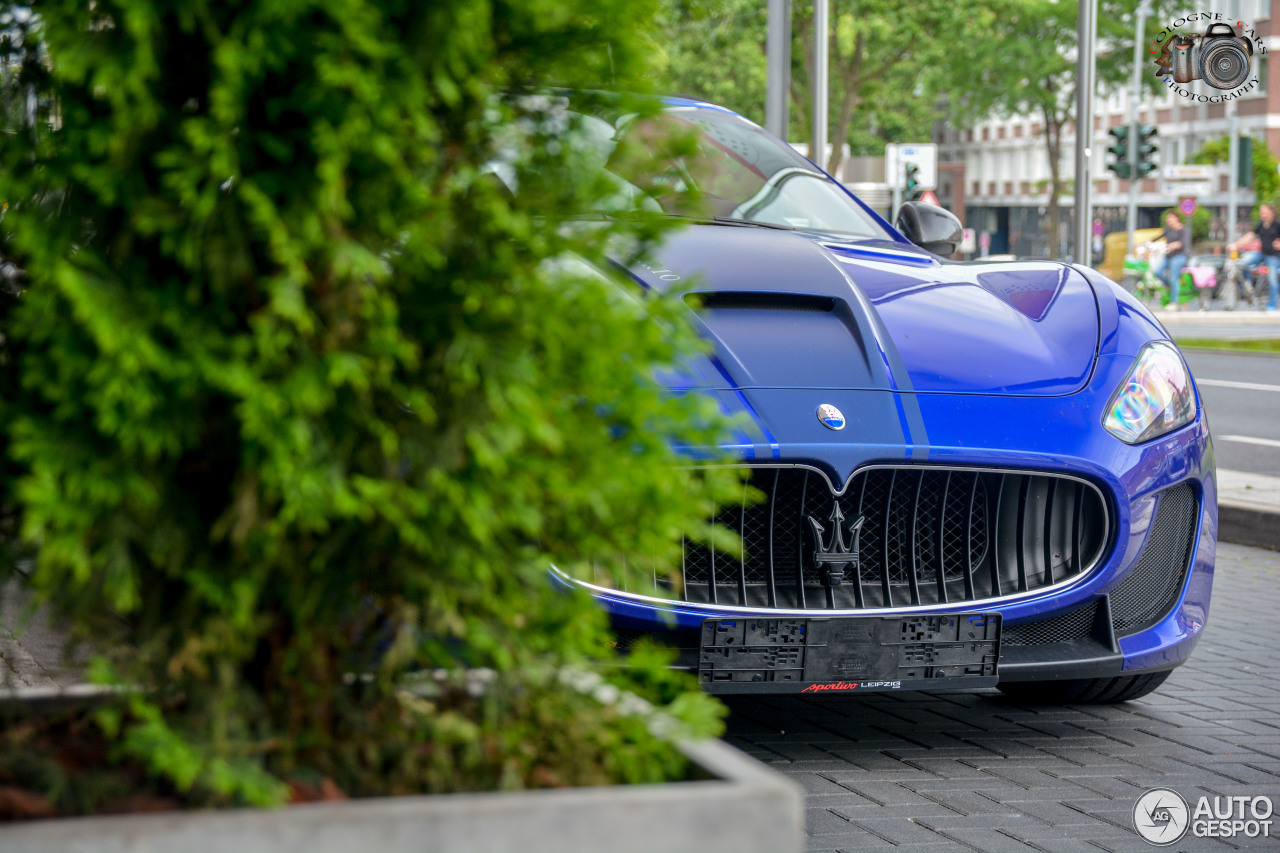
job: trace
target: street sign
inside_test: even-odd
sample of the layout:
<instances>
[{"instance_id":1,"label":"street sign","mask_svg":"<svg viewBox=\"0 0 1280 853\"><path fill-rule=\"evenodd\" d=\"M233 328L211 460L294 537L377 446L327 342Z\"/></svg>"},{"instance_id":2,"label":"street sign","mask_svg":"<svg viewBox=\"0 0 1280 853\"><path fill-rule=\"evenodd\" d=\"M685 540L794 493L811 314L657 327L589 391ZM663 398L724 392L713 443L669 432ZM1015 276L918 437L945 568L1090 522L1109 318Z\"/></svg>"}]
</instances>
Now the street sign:
<instances>
[{"instance_id":1,"label":"street sign","mask_svg":"<svg viewBox=\"0 0 1280 853\"><path fill-rule=\"evenodd\" d=\"M886 180L890 187L896 189L904 189L904 166L909 163L914 164L919 168L915 178L917 190L930 190L937 189L937 145L933 143L889 143L885 148Z\"/></svg>"},{"instance_id":2,"label":"street sign","mask_svg":"<svg viewBox=\"0 0 1280 853\"><path fill-rule=\"evenodd\" d=\"M1211 181L1215 175L1217 170L1211 165L1171 165L1164 168L1162 177L1170 181Z\"/></svg>"},{"instance_id":3,"label":"street sign","mask_svg":"<svg viewBox=\"0 0 1280 853\"><path fill-rule=\"evenodd\" d=\"M1182 198L1179 204L1179 208L1184 215L1191 216L1196 211L1196 202L1194 198Z\"/></svg>"},{"instance_id":4,"label":"street sign","mask_svg":"<svg viewBox=\"0 0 1280 853\"><path fill-rule=\"evenodd\" d=\"M1214 191L1212 181L1162 181L1161 192L1166 195L1181 197L1195 196L1196 197L1208 195Z\"/></svg>"}]
</instances>

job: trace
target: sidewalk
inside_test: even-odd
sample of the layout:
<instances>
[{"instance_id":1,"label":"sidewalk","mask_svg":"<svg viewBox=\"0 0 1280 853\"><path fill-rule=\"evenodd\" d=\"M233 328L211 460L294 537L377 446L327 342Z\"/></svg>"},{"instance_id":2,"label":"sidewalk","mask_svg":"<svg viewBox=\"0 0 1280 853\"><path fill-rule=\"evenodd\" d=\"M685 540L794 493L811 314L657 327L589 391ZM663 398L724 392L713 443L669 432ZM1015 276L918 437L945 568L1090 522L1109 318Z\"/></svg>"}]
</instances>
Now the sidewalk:
<instances>
[{"instance_id":1,"label":"sidewalk","mask_svg":"<svg viewBox=\"0 0 1280 853\"><path fill-rule=\"evenodd\" d=\"M1209 311L1200 311L1197 302L1182 306L1182 310L1175 312L1156 309L1153 313L1174 339L1200 338L1219 339L1255 339L1280 337L1280 311L1271 312L1253 309L1224 310L1220 302L1214 302Z\"/></svg>"},{"instance_id":2,"label":"sidewalk","mask_svg":"<svg viewBox=\"0 0 1280 853\"><path fill-rule=\"evenodd\" d=\"M1202 323L1213 325L1257 325L1270 328L1280 328L1280 311L1269 311L1258 309L1239 308L1235 310L1225 310L1219 302L1214 302L1208 311L1199 311L1198 302L1183 304L1179 311L1174 312L1163 309L1152 310L1163 321L1168 320L1171 325L1180 325Z\"/></svg>"},{"instance_id":3,"label":"sidewalk","mask_svg":"<svg viewBox=\"0 0 1280 853\"><path fill-rule=\"evenodd\" d=\"M1218 469L1219 538L1223 541L1280 551L1280 477Z\"/></svg>"},{"instance_id":4,"label":"sidewalk","mask_svg":"<svg viewBox=\"0 0 1280 853\"><path fill-rule=\"evenodd\" d=\"M1222 541L1280 551L1280 477L1223 469L1218 469L1219 537ZM1155 311L1155 315L1175 340L1200 339L1249 339L1280 338L1280 312L1244 309L1226 311L1220 302L1215 302L1208 311L1199 311L1197 302L1177 312Z\"/></svg>"}]
</instances>

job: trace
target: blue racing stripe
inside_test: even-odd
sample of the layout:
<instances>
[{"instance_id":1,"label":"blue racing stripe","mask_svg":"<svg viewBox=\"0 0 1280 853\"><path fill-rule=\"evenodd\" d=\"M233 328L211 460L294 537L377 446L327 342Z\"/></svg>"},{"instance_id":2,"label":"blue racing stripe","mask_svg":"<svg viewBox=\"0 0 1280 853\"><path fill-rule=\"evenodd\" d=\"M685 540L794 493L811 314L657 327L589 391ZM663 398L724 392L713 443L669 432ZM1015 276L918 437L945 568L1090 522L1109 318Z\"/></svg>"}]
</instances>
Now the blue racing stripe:
<instances>
[{"instance_id":1,"label":"blue racing stripe","mask_svg":"<svg viewBox=\"0 0 1280 853\"><path fill-rule=\"evenodd\" d=\"M769 449L769 455L776 460L781 458L780 446L753 405L749 401L721 361L718 356L710 355L709 360L729 385L744 410L752 417Z\"/></svg>"}]
</instances>

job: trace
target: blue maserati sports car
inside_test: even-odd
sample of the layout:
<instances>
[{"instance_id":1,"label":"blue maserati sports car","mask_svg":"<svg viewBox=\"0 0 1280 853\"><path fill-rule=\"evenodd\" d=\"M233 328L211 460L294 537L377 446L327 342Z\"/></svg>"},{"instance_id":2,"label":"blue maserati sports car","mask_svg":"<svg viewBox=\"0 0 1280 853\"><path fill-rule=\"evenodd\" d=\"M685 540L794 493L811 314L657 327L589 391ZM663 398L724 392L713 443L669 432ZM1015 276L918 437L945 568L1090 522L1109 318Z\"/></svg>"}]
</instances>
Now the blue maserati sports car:
<instances>
[{"instance_id":1,"label":"blue maserati sports car","mask_svg":"<svg viewBox=\"0 0 1280 853\"><path fill-rule=\"evenodd\" d=\"M892 226L827 175L749 120L711 104L673 98L659 120L695 133L697 149L683 156L646 202L692 222L624 272L645 289L688 296L691 316L714 351L670 380L673 391L711 395L750 425L728 451L748 471L753 497L718 509L717 521L741 535L734 553L687 543L678 572L625 588L557 575L588 588L611 613L620 649L649 634L680 650L678 659L713 693L824 692L992 687L1035 702L1118 702L1148 694L1189 656L1207 619L1216 543L1215 471L1209 429L1195 384L1179 351L1150 313L1111 281L1083 266L1049 262L952 262L961 224L942 208L907 202ZM680 199L696 188L702 213L688 214ZM623 125L596 118L603 139Z\"/></svg>"}]
</instances>

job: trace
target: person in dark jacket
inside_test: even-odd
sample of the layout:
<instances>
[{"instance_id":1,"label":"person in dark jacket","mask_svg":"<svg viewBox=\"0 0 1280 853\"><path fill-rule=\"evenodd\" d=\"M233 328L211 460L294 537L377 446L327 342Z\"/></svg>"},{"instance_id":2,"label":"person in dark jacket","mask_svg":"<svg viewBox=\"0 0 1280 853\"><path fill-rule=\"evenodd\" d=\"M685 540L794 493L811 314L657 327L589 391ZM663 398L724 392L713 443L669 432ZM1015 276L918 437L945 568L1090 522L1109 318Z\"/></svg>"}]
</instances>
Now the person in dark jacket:
<instances>
[{"instance_id":1,"label":"person in dark jacket","mask_svg":"<svg viewBox=\"0 0 1280 853\"><path fill-rule=\"evenodd\" d=\"M1256 237L1261 242L1260 251L1248 253L1242 260L1248 275L1252 275L1253 270L1262 263L1267 264L1269 297L1266 311L1276 311L1280 285L1278 274L1280 267L1280 223L1276 220L1273 208L1268 203L1259 206L1259 220L1254 226L1252 231L1230 244L1230 248L1234 249Z\"/></svg>"}]
</instances>

